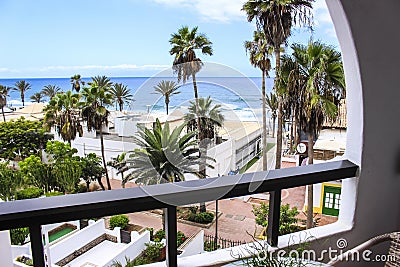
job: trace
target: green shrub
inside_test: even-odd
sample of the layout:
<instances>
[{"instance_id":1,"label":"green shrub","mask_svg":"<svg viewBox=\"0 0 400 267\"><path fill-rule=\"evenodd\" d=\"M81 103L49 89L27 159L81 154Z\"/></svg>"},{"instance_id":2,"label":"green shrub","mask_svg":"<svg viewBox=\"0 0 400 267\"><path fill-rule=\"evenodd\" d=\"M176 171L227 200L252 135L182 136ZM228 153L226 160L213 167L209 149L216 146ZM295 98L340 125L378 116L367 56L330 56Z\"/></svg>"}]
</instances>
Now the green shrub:
<instances>
[{"instance_id":1,"label":"green shrub","mask_svg":"<svg viewBox=\"0 0 400 267\"><path fill-rule=\"evenodd\" d=\"M153 236L154 241L159 242L164 238L165 238L165 230L161 229L157 231L156 231Z\"/></svg>"},{"instance_id":2,"label":"green shrub","mask_svg":"<svg viewBox=\"0 0 400 267\"><path fill-rule=\"evenodd\" d=\"M126 228L129 222L129 220L128 216L124 215L115 215L110 218L110 228L113 229L116 227L120 227L122 229Z\"/></svg>"},{"instance_id":3,"label":"green shrub","mask_svg":"<svg viewBox=\"0 0 400 267\"><path fill-rule=\"evenodd\" d=\"M185 234L183 232L179 231L177 233L177 247L178 247L183 243L185 242L186 238Z\"/></svg>"},{"instance_id":4,"label":"green shrub","mask_svg":"<svg viewBox=\"0 0 400 267\"><path fill-rule=\"evenodd\" d=\"M29 234L29 228L15 228L17 229L12 229L10 230L10 234L11 244L14 245L23 245L25 241Z\"/></svg>"},{"instance_id":5,"label":"green shrub","mask_svg":"<svg viewBox=\"0 0 400 267\"><path fill-rule=\"evenodd\" d=\"M211 223L212 222L214 218L214 214L210 212L202 212L195 214L196 213L192 213L188 216L188 220L191 221L198 223L205 224Z\"/></svg>"},{"instance_id":6,"label":"green shrub","mask_svg":"<svg viewBox=\"0 0 400 267\"><path fill-rule=\"evenodd\" d=\"M154 261L159 259L161 255L161 249L165 246L161 243L159 242L156 242L152 243L146 243L146 248L143 253L147 259L151 260L149 261Z\"/></svg>"},{"instance_id":7,"label":"green shrub","mask_svg":"<svg viewBox=\"0 0 400 267\"><path fill-rule=\"evenodd\" d=\"M148 230L150 233L150 240L152 240L153 242L154 234L154 228L150 227L147 227L146 230Z\"/></svg>"},{"instance_id":8,"label":"green shrub","mask_svg":"<svg viewBox=\"0 0 400 267\"><path fill-rule=\"evenodd\" d=\"M34 187L30 187L30 188L23 189L16 192L16 198L17 200L28 199L37 198L43 195L44 192L43 189Z\"/></svg>"},{"instance_id":9,"label":"green shrub","mask_svg":"<svg viewBox=\"0 0 400 267\"><path fill-rule=\"evenodd\" d=\"M298 226L296 225L298 221L297 216L299 212L296 207L290 208L289 204L281 205L280 210L279 233L281 235L295 232L300 230ZM269 207L266 203L261 203L260 207L253 205L253 209L252 211L256 218L255 220L257 224L266 228L268 225L268 219Z\"/></svg>"},{"instance_id":10,"label":"green shrub","mask_svg":"<svg viewBox=\"0 0 400 267\"><path fill-rule=\"evenodd\" d=\"M48 197L57 196L64 195L64 193L56 191L52 192L49 192L45 193L45 196Z\"/></svg>"},{"instance_id":11,"label":"green shrub","mask_svg":"<svg viewBox=\"0 0 400 267\"><path fill-rule=\"evenodd\" d=\"M21 257L17 257L16 261L20 262L28 266L34 266L33 264L33 260L24 256L19 256Z\"/></svg>"}]
</instances>

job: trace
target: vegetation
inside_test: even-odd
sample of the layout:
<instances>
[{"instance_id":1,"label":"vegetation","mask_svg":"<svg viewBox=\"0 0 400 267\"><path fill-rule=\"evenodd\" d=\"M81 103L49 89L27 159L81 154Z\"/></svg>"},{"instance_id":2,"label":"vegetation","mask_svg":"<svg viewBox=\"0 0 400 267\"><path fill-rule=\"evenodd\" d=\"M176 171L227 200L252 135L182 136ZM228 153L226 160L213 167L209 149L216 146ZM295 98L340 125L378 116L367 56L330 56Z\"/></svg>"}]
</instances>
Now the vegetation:
<instances>
[{"instance_id":1,"label":"vegetation","mask_svg":"<svg viewBox=\"0 0 400 267\"><path fill-rule=\"evenodd\" d=\"M282 235L295 232L301 230L297 225L298 220L296 217L299 213L296 207L290 208L289 204L281 205L280 211L279 234ZM268 227L268 222L269 206L263 202L259 207L253 205L253 209L252 211L256 218L255 220L257 224L266 228Z\"/></svg>"},{"instance_id":2,"label":"vegetation","mask_svg":"<svg viewBox=\"0 0 400 267\"><path fill-rule=\"evenodd\" d=\"M108 125L108 118L109 112L106 107L112 104L112 95L110 92L112 86L112 82L107 77L103 76L97 76L92 78L92 82L90 83L90 87L83 88L82 95L85 101L81 103L82 107L82 111L81 115L86 124L89 131L94 130L98 131L100 135L101 152L102 156L103 166L106 171L107 169L104 148L103 125ZM111 186L107 170L105 174L108 190L111 190Z\"/></svg>"},{"instance_id":3,"label":"vegetation","mask_svg":"<svg viewBox=\"0 0 400 267\"><path fill-rule=\"evenodd\" d=\"M125 184L124 173L125 172L129 169L128 168L126 160L126 154L124 151L123 153L119 155L115 158L111 158L113 159L107 163L107 165L112 167L117 170L117 171L116 175L121 174L122 182L122 188L125 188Z\"/></svg>"},{"instance_id":4,"label":"vegetation","mask_svg":"<svg viewBox=\"0 0 400 267\"><path fill-rule=\"evenodd\" d=\"M212 44L204 34L197 34L198 27L194 27L191 31L187 26L183 26L178 32L171 35L171 39L169 41L172 46L169 54L174 55L173 69L174 73L177 73L178 82L182 80L184 84L187 79L192 78L195 101L195 113L197 116L198 139L201 153L202 145L201 141L207 138L202 135L203 129L200 120L200 115L198 91L196 79L196 75L201 69L203 65L201 59L196 56L196 50L200 50L202 54L209 55L213 55ZM206 171L205 164L199 164L199 172L204 179L206 176Z\"/></svg>"},{"instance_id":5,"label":"vegetation","mask_svg":"<svg viewBox=\"0 0 400 267\"><path fill-rule=\"evenodd\" d=\"M262 151L263 166L263 170L267 170L267 134L266 111L266 94L265 77L270 75L268 73L271 68L271 63L269 57L271 53L271 47L267 43L264 32L258 31L254 31L253 40L251 41L246 41L244 44L246 50L249 54L250 63L255 67L259 68L262 73L262 142L263 146Z\"/></svg>"},{"instance_id":6,"label":"vegetation","mask_svg":"<svg viewBox=\"0 0 400 267\"><path fill-rule=\"evenodd\" d=\"M0 123L0 158L8 160L21 160L26 158L32 155L40 155L40 151L44 148L45 145L48 140L52 139L52 135L46 133L42 126L42 122L29 121L23 118L10 122L4 122Z\"/></svg>"},{"instance_id":7,"label":"vegetation","mask_svg":"<svg viewBox=\"0 0 400 267\"><path fill-rule=\"evenodd\" d=\"M72 90L75 90L78 94L81 88L85 83L85 82L81 80L81 75L77 74L77 75L72 76L70 81L72 86Z\"/></svg>"},{"instance_id":8,"label":"vegetation","mask_svg":"<svg viewBox=\"0 0 400 267\"><path fill-rule=\"evenodd\" d=\"M151 229L150 235L151 233L151 241L157 242L161 242L162 239L166 238L166 234L165 230L161 229L160 229L153 234L154 229L151 228L150 231ZM185 242L187 238L186 237L184 233L180 231L178 231L177 234L177 247L178 247Z\"/></svg>"},{"instance_id":9,"label":"vegetation","mask_svg":"<svg viewBox=\"0 0 400 267\"><path fill-rule=\"evenodd\" d=\"M3 162L5 163L0 163L0 198L4 201L8 201L13 200L15 199L15 195L17 190L22 183L21 178L19 172L10 167L8 162Z\"/></svg>"},{"instance_id":10,"label":"vegetation","mask_svg":"<svg viewBox=\"0 0 400 267\"><path fill-rule=\"evenodd\" d=\"M271 111L271 115L273 122L272 127L272 137L274 137L275 133L275 125L277 116L278 104L278 100L275 93L271 92L269 96L267 94L266 97L266 102L268 106Z\"/></svg>"},{"instance_id":11,"label":"vegetation","mask_svg":"<svg viewBox=\"0 0 400 267\"><path fill-rule=\"evenodd\" d=\"M40 188L34 187L28 187L30 188L23 189L16 192L16 200L20 200L27 199L37 198L43 195L44 194L44 190Z\"/></svg>"},{"instance_id":12,"label":"vegetation","mask_svg":"<svg viewBox=\"0 0 400 267\"><path fill-rule=\"evenodd\" d=\"M337 117L337 106L340 100L337 96L343 96L345 93L344 73L341 58L341 54L332 47L323 44L319 42L310 42L307 46L298 44L292 45L293 53L291 57L283 57L283 62L281 74L281 85L282 90L286 89L286 93L290 98L298 99L292 106L293 112L300 129L307 133L308 137L308 164L313 164L313 144L319 133L326 118L332 119ZM307 227L311 228L313 224L313 185L308 186L308 200L307 223Z\"/></svg>"},{"instance_id":13,"label":"vegetation","mask_svg":"<svg viewBox=\"0 0 400 267\"><path fill-rule=\"evenodd\" d=\"M0 85L0 107L2 111L3 119L4 123L6 120L4 110L4 108L7 104L7 98L9 95L8 96L9 91L13 88L6 86Z\"/></svg>"},{"instance_id":14,"label":"vegetation","mask_svg":"<svg viewBox=\"0 0 400 267\"><path fill-rule=\"evenodd\" d=\"M43 191L48 192L56 188L55 176L54 175L52 165L45 164L41 160L39 156L32 155L20 162L19 161L20 172L24 180L25 184L39 188Z\"/></svg>"},{"instance_id":15,"label":"vegetation","mask_svg":"<svg viewBox=\"0 0 400 267\"><path fill-rule=\"evenodd\" d=\"M83 134L83 130L80 122L78 105L80 96L78 94L74 94L70 91L61 94L60 93L56 94L50 101L44 110L45 112L44 125L46 130L48 130L54 126L56 131L61 137L65 141L71 144L71 141L75 139L77 135L82 136Z\"/></svg>"},{"instance_id":16,"label":"vegetation","mask_svg":"<svg viewBox=\"0 0 400 267\"><path fill-rule=\"evenodd\" d=\"M211 223L212 222L214 218L214 214L210 212L201 212L197 213L193 213L189 215L188 220L191 221L198 223L205 224Z\"/></svg>"},{"instance_id":17,"label":"vegetation","mask_svg":"<svg viewBox=\"0 0 400 267\"><path fill-rule=\"evenodd\" d=\"M91 182L93 181L97 181L102 189L102 190L106 190L101 180L102 177L105 172L105 171L101 163L101 159L97 155L93 153L88 153L85 157L81 158L82 166L82 177L86 183L87 191L89 191L89 187Z\"/></svg>"},{"instance_id":18,"label":"vegetation","mask_svg":"<svg viewBox=\"0 0 400 267\"><path fill-rule=\"evenodd\" d=\"M199 164L198 150L194 132L190 132L182 136L182 131L185 126L185 123L171 131L167 121L163 127L158 118L152 130L144 127L140 127L134 142L141 148L134 151L130 155L129 168L134 170L125 177L125 181L133 180L137 183L146 185L172 182L185 181L184 173L192 173L199 176L199 172L192 167Z\"/></svg>"},{"instance_id":19,"label":"vegetation","mask_svg":"<svg viewBox=\"0 0 400 267\"><path fill-rule=\"evenodd\" d=\"M62 91L60 87L55 85L45 85L41 91L41 94L44 96L49 97L50 100L54 97L59 93Z\"/></svg>"},{"instance_id":20,"label":"vegetation","mask_svg":"<svg viewBox=\"0 0 400 267\"><path fill-rule=\"evenodd\" d=\"M29 234L29 228L17 228L15 229L10 229L10 234L11 244L14 245L23 245L25 241ZM32 264L31 266L33 266Z\"/></svg>"},{"instance_id":21,"label":"vegetation","mask_svg":"<svg viewBox=\"0 0 400 267\"><path fill-rule=\"evenodd\" d=\"M161 80L155 87L154 85L155 93L161 94L164 98L165 103L166 107L166 112L168 116L169 113L169 109L170 97L175 94L179 94L180 92L178 91L179 87L176 82L165 80Z\"/></svg>"},{"instance_id":22,"label":"vegetation","mask_svg":"<svg viewBox=\"0 0 400 267\"><path fill-rule=\"evenodd\" d=\"M286 44L291 32L292 27L297 24L301 26L308 26L312 25L312 17L311 10L313 0L267 0L269 1L260 0L252 1L245 2L242 9L246 12L248 21L251 22L255 19L258 30L263 31L268 45L273 46L275 57L275 90L277 90L277 82L279 77L281 46ZM283 109L283 104L282 95L277 91L278 97L278 121L277 138L276 161L275 169L279 169L281 167L282 145Z\"/></svg>"},{"instance_id":23,"label":"vegetation","mask_svg":"<svg viewBox=\"0 0 400 267\"><path fill-rule=\"evenodd\" d=\"M110 218L110 228L113 229L116 227L120 227L121 229L125 229L129 223L129 219L127 215L115 215Z\"/></svg>"},{"instance_id":24,"label":"vegetation","mask_svg":"<svg viewBox=\"0 0 400 267\"><path fill-rule=\"evenodd\" d=\"M116 104L116 107L119 106L119 111L123 111L124 104L127 103L134 101L132 94L130 94L130 89L125 85L121 83L116 83L111 87L111 91L110 92Z\"/></svg>"},{"instance_id":25,"label":"vegetation","mask_svg":"<svg viewBox=\"0 0 400 267\"><path fill-rule=\"evenodd\" d=\"M31 85L24 80L20 80L22 81L17 81L15 84L15 88L14 86L13 90L21 92L20 93L21 100L23 104L24 107L25 105L25 95L26 91L30 90L31 89Z\"/></svg>"},{"instance_id":26,"label":"vegetation","mask_svg":"<svg viewBox=\"0 0 400 267\"><path fill-rule=\"evenodd\" d=\"M31 101L34 102L38 103L42 102L42 100L43 96L41 92L37 92L30 96Z\"/></svg>"}]
</instances>

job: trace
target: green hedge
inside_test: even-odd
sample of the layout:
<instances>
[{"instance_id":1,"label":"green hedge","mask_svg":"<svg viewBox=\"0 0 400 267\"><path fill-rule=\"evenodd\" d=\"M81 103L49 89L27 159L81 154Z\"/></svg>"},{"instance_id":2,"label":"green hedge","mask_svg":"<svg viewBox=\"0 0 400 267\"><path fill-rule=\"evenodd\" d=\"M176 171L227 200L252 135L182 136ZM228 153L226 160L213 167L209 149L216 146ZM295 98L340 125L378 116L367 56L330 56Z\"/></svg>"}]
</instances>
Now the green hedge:
<instances>
[{"instance_id":1,"label":"green hedge","mask_svg":"<svg viewBox=\"0 0 400 267\"><path fill-rule=\"evenodd\" d=\"M191 221L198 223L205 224L211 223L212 222L214 218L214 214L210 212L202 212L198 213L192 213L188 216L188 220Z\"/></svg>"},{"instance_id":2,"label":"green hedge","mask_svg":"<svg viewBox=\"0 0 400 267\"><path fill-rule=\"evenodd\" d=\"M28 188L20 190L16 192L16 198L17 200L28 199L37 198L43 195L44 193L43 189L34 187L30 187L32 188Z\"/></svg>"},{"instance_id":3,"label":"green hedge","mask_svg":"<svg viewBox=\"0 0 400 267\"><path fill-rule=\"evenodd\" d=\"M115 215L110 218L110 228L113 229L116 227L120 227L122 229L126 228L129 222L129 220L128 216L124 215Z\"/></svg>"}]
</instances>

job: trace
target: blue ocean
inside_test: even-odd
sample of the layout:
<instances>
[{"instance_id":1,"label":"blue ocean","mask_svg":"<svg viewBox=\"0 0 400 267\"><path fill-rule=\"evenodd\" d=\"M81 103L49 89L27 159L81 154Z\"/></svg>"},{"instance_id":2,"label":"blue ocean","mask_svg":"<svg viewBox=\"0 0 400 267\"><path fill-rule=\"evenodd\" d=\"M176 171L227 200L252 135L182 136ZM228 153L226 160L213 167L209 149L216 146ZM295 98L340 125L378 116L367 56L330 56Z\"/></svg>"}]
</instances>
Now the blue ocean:
<instances>
[{"instance_id":1,"label":"blue ocean","mask_svg":"<svg viewBox=\"0 0 400 267\"><path fill-rule=\"evenodd\" d=\"M260 120L260 116L259 111L261 107L261 78L255 77L251 78L241 77L198 77L197 81L199 97L206 97L210 96L215 104L220 104L223 111L228 112L245 120ZM115 83L122 83L128 86L135 100L123 108L130 111L145 112L165 112L165 106L164 99L158 94L154 94L154 86L158 84L161 80L171 80L177 82L176 77L111 77L110 80ZM0 79L0 84L14 87L16 82L23 79L31 85L31 89L25 93L25 103L31 102L30 96L42 90L45 85L55 85L60 87L64 91L71 90L70 78L22 78L20 79ZM179 94L171 96L169 107L171 113L176 108L184 108L190 105L190 101L194 100L193 84L191 80L187 80L185 84L180 83ZM9 106L20 106L21 97L19 91L11 91L7 100ZM266 89L268 93L272 90L273 82L273 78L266 78ZM92 78L83 78L82 80L87 83ZM42 102L47 102L49 99L44 98ZM111 110L116 107L110 107Z\"/></svg>"}]
</instances>

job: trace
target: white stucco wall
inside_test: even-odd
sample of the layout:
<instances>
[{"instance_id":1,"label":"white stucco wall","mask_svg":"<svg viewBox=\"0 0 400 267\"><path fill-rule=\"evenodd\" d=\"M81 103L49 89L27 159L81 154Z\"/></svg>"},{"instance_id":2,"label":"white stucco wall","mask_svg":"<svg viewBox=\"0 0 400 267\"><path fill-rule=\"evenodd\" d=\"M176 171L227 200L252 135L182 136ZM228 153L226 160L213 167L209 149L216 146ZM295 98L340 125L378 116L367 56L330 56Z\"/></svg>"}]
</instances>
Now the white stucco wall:
<instances>
[{"instance_id":1,"label":"white stucco wall","mask_svg":"<svg viewBox=\"0 0 400 267\"><path fill-rule=\"evenodd\" d=\"M10 240L9 231L0 231L0 267L8 267L12 266L13 262L11 249L10 244Z\"/></svg>"},{"instance_id":2,"label":"white stucco wall","mask_svg":"<svg viewBox=\"0 0 400 267\"><path fill-rule=\"evenodd\" d=\"M150 233L149 231L145 231L134 239L131 240L130 244L127 244L125 248L118 252L118 255L117 255L107 263L103 266L109 266L115 261L117 261L123 264L127 263L126 262L125 258L127 257L132 260L136 258L146 247L145 244L150 242ZM112 252L115 253L115 251Z\"/></svg>"},{"instance_id":3,"label":"white stucco wall","mask_svg":"<svg viewBox=\"0 0 400 267\"><path fill-rule=\"evenodd\" d=\"M211 148L207 152L207 156L214 158L217 162L208 161L214 168L207 168L207 175L210 177L217 177L219 173L219 175L227 175L230 170L234 170L235 155L234 152L234 140L228 140L224 142Z\"/></svg>"},{"instance_id":4,"label":"white stucco wall","mask_svg":"<svg viewBox=\"0 0 400 267\"><path fill-rule=\"evenodd\" d=\"M204 230L201 230L186 244L182 250L182 253L177 257L183 257L200 254L200 253L204 252Z\"/></svg>"}]
</instances>

